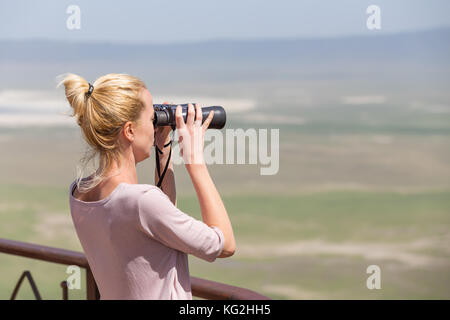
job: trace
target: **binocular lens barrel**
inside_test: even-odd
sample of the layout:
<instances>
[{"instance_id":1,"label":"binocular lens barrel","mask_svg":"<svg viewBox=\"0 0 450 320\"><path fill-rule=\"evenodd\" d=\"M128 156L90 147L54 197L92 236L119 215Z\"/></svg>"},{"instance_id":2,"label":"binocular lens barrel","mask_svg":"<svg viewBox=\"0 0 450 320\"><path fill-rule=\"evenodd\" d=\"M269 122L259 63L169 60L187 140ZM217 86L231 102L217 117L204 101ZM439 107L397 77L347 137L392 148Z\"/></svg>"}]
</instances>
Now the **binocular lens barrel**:
<instances>
[{"instance_id":1,"label":"binocular lens barrel","mask_svg":"<svg viewBox=\"0 0 450 320\"><path fill-rule=\"evenodd\" d=\"M174 129L176 127L175 114L176 109L177 105L163 104L154 104L155 117L154 124L155 127L162 126L170 126ZM208 128L211 129L221 129L225 126L226 120L226 112L222 106L210 106L201 108L202 112L202 125L208 116L211 110L214 110L213 118ZM182 115L185 123L187 119L188 109L188 104L181 104L182 110ZM193 106L196 104L192 104ZM194 107L195 113L196 111Z\"/></svg>"}]
</instances>

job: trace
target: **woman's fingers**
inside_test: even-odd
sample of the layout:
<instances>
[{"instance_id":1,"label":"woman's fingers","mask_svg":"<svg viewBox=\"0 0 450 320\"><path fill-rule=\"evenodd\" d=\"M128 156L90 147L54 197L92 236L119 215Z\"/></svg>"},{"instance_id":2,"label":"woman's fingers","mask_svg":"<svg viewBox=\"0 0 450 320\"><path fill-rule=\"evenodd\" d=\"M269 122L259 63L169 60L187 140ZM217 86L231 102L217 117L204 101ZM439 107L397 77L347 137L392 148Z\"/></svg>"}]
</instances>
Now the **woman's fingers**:
<instances>
[{"instance_id":1,"label":"woman's fingers","mask_svg":"<svg viewBox=\"0 0 450 320\"><path fill-rule=\"evenodd\" d=\"M213 118L214 114L214 110L211 110L207 118L204 122L202 126L203 131L206 131L210 124Z\"/></svg>"},{"instance_id":2,"label":"woman's fingers","mask_svg":"<svg viewBox=\"0 0 450 320\"><path fill-rule=\"evenodd\" d=\"M176 108L175 117L176 123L176 127L177 129L181 129L186 127L186 125L183 118L182 113L182 108L179 104Z\"/></svg>"},{"instance_id":3,"label":"woman's fingers","mask_svg":"<svg viewBox=\"0 0 450 320\"><path fill-rule=\"evenodd\" d=\"M187 118L185 123L182 114L182 110L181 106L177 106L175 114L177 128L179 137L180 153L184 160L186 165L196 163L204 163L203 154L203 141L205 132L213 118L214 112L210 112L203 125L202 124L203 119L201 107L197 104L195 104L195 109L192 104L188 104L187 114Z\"/></svg>"},{"instance_id":4,"label":"woman's fingers","mask_svg":"<svg viewBox=\"0 0 450 320\"><path fill-rule=\"evenodd\" d=\"M192 126L194 123L194 117L195 111L193 106L189 102L188 107L187 118L186 125L188 126Z\"/></svg>"},{"instance_id":5,"label":"woman's fingers","mask_svg":"<svg viewBox=\"0 0 450 320\"><path fill-rule=\"evenodd\" d=\"M196 102L195 107L196 112L195 119L196 117L195 122L199 124L200 127L202 123L202 111L199 105Z\"/></svg>"}]
</instances>

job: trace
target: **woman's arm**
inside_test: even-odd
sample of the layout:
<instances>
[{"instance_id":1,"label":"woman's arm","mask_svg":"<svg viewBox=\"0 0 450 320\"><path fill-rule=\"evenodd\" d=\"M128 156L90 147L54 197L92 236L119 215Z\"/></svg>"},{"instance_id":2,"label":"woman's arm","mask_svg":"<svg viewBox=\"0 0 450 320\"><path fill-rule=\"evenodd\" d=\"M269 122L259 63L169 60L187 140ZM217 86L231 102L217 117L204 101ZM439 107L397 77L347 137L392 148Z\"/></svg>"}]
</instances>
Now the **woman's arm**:
<instances>
[{"instance_id":1,"label":"woman's arm","mask_svg":"<svg viewBox=\"0 0 450 320\"><path fill-rule=\"evenodd\" d=\"M228 257L234 254L236 246L232 226L225 207L205 164L193 164L189 165L185 165L190 176L198 197L202 214L203 220L208 226L217 226L223 233L225 238L225 242L222 253L219 257L220 258Z\"/></svg>"},{"instance_id":2,"label":"woman's arm","mask_svg":"<svg viewBox=\"0 0 450 320\"><path fill-rule=\"evenodd\" d=\"M176 114L176 124L179 135L179 141L186 168L190 176L198 197L204 223L211 227L216 226L222 231L225 241L223 249L220 258L228 257L234 254L236 246L232 226L225 207L206 166L203 156L203 151L204 135L213 117L213 112L210 113L208 117L202 125L202 113L200 107L196 104L196 118L194 122L194 107L189 103L187 119L185 124L182 116L181 107L177 105Z\"/></svg>"}]
</instances>

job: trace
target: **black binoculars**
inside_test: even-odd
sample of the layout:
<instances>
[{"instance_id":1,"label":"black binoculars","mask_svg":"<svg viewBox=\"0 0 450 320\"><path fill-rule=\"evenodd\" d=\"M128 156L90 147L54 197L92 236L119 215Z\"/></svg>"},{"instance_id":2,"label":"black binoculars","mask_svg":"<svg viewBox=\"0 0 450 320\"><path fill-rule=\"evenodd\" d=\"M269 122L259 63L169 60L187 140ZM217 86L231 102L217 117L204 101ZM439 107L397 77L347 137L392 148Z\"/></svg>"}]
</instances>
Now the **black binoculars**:
<instances>
[{"instance_id":1,"label":"black binoculars","mask_svg":"<svg viewBox=\"0 0 450 320\"><path fill-rule=\"evenodd\" d=\"M177 105L173 104L153 104L155 114L155 118L153 123L155 128L161 126L171 126L174 130L176 127L175 114ZM207 107L202 107L202 125L208 116L211 110L214 110L213 118L208 128L217 129L221 129L225 126L226 120L226 114L224 108L221 106L209 106ZM188 109L188 104L179 104L182 108L182 115L185 123L187 119ZM195 105L193 102L192 105L196 113ZM195 120L195 114L194 117Z\"/></svg>"}]
</instances>

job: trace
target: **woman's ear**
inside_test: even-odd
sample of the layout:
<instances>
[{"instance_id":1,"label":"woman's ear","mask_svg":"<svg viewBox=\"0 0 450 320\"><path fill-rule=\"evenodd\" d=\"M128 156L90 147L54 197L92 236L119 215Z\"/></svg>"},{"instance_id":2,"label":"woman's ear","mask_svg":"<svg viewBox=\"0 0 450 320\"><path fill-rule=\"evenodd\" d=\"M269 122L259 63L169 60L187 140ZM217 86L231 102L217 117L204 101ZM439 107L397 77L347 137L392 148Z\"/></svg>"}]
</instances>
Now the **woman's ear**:
<instances>
[{"instance_id":1,"label":"woman's ear","mask_svg":"<svg viewBox=\"0 0 450 320\"><path fill-rule=\"evenodd\" d=\"M133 142L135 137L134 132L135 134L133 123L130 121L129 121L125 123L123 129L123 133L126 139L130 141L131 142Z\"/></svg>"}]
</instances>

